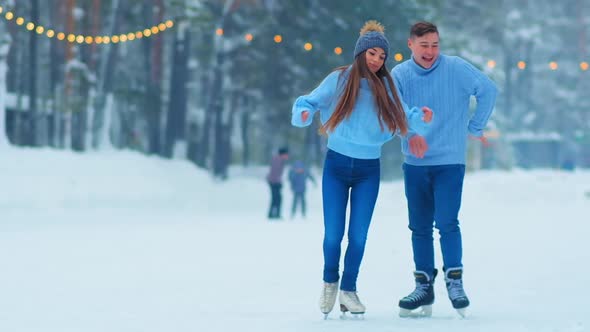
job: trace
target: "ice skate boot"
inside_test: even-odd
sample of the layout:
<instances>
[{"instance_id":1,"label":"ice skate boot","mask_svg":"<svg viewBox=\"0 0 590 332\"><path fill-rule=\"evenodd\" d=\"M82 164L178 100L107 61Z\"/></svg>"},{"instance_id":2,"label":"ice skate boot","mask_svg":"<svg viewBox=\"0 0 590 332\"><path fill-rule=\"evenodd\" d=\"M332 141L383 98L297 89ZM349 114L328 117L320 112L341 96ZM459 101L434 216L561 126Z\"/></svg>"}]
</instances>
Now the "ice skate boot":
<instances>
[{"instance_id":1,"label":"ice skate boot","mask_svg":"<svg viewBox=\"0 0 590 332\"><path fill-rule=\"evenodd\" d=\"M332 310L335 304L338 291L338 282L328 283L324 281L322 292L320 298L319 304L321 312L324 314L324 319L327 319L328 315Z\"/></svg>"},{"instance_id":2,"label":"ice skate boot","mask_svg":"<svg viewBox=\"0 0 590 332\"><path fill-rule=\"evenodd\" d=\"M347 291L341 290L339 296L340 309L342 313L341 318L347 319L346 312L350 312L353 318L358 319L364 319L365 307L361 302L358 296L356 291Z\"/></svg>"},{"instance_id":3,"label":"ice skate boot","mask_svg":"<svg viewBox=\"0 0 590 332\"><path fill-rule=\"evenodd\" d=\"M463 269L459 267L460 268L450 268L445 270L445 280L449 298L452 304L452 305L463 318L466 316L466 309L470 303L468 298L464 290L463 286L462 277Z\"/></svg>"},{"instance_id":4,"label":"ice skate boot","mask_svg":"<svg viewBox=\"0 0 590 332\"><path fill-rule=\"evenodd\" d=\"M435 269L433 273L432 281L427 272L419 271L414 272L416 287L414 291L399 301L400 310L399 315L401 317L430 317L432 314L432 305L434 301L434 292L433 285L438 271ZM421 310L414 312L417 309Z\"/></svg>"}]
</instances>

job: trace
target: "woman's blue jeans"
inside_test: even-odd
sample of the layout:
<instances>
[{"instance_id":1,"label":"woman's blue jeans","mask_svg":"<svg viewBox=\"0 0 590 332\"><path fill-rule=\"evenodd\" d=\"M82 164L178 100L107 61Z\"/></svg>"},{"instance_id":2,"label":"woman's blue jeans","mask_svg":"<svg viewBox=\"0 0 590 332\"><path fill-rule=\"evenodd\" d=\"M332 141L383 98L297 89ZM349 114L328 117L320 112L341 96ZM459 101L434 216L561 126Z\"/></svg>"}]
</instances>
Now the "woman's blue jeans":
<instances>
[{"instance_id":1,"label":"woman's blue jeans","mask_svg":"<svg viewBox=\"0 0 590 332\"><path fill-rule=\"evenodd\" d=\"M462 240L458 217L461 203L463 182L465 171L465 165L460 164L423 166L415 166L404 163L403 168L404 172L405 190L408 204L409 220L409 227L412 232L412 242L415 266L416 270L425 272L433 276L435 265L433 236L434 226L438 229L440 236L440 243L443 260L443 269L462 267Z\"/></svg>"},{"instance_id":2,"label":"woman's blue jeans","mask_svg":"<svg viewBox=\"0 0 590 332\"><path fill-rule=\"evenodd\" d=\"M379 189L380 177L380 159L358 159L345 156L334 151L328 150L324 166L322 182L322 189L325 233L323 242L324 266L323 278L325 282L335 282L339 280L339 267L341 252L341 244L345 230L347 206L350 198L350 212L348 228L348 244L344 259L344 267L340 289L347 291L356 291L356 283L365 248L369 228Z\"/></svg>"}]
</instances>

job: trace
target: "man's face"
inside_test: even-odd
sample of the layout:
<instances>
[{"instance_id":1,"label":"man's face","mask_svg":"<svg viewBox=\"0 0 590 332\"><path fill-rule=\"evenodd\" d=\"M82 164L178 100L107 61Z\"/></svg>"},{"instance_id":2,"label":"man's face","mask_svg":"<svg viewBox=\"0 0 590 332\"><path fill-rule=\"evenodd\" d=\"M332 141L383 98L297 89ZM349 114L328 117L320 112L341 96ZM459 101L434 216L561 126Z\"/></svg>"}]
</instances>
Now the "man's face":
<instances>
[{"instance_id":1,"label":"man's face","mask_svg":"<svg viewBox=\"0 0 590 332\"><path fill-rule=\"evenodd\" d=\"M437 33L433 32L434 33L428 33L420 37L415 36L409 39L408 40L408 47L411 49L415 62L422 67L427 69L431 67L437 59L439 55L439 37Z\"/></svg>"}]
</instances>

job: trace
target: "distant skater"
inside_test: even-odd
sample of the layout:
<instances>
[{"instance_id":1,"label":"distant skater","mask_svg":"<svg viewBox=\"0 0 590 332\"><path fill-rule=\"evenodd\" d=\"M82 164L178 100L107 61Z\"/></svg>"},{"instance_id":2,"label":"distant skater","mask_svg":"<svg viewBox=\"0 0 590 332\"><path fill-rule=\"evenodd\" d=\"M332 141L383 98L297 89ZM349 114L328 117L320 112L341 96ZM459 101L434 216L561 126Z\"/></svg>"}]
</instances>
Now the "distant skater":
<instances>
[{"instance_id":1,"label":"distant skater","mask_svg":"<svg viewBox=\"0 0 590 332\"><path fill-rule=\"evenodd\" d=\"M282 180L284 168L289 156L288 149L284 147L279 149L277 154L271 160L269 172L266 178L270 188L271 194L271 201L267 219L281 219L282 190Z\"/></svg>"},{"instance_id":2,"label":"distant skater","mask_svg":"<svg viewBox=\"0 0 590 332\"><path fill-rule=\"evenodd\" d=\"M307 182L310 181L315 185L316 183L315 179L302 161L295 161L292 165L289 174L289 179L292 192L293 198L291 213L291 218L295 217L298 207L300 207L301 216L305 218L306 214L306 194Z\"/></svg>"}]
</instances>

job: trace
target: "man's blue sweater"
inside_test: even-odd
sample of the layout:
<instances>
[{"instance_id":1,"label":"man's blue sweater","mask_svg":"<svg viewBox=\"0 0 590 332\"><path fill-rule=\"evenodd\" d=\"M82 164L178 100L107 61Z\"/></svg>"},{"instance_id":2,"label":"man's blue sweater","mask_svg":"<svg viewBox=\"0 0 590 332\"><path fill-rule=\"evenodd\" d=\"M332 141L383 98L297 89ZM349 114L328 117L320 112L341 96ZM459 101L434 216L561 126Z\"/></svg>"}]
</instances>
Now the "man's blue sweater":
<instances>
[{"instance_id":1,"label":"man's blue sweater","mask_svg":"<svg viewBox=\"0 0 590 332\"><path fill-rule=\"evenodd\" d=\"M343 120L332 132L328 132L328 148L339 153L353 158L364 159L376 159L380 157L382 145L394 136L389 130L384 122L382 130L379 122L376 103L366 78L360 80L360 90L354 107L351 116ZM322 83L309 94L297 98L292 109L292 125L299 127L304 127L310 125L316 112L320 110L320 120L322 124L326 123L334 111L344 87L348 71L334 71L325 78ZM410 109L404 103L403 107L408 120L410 130L421 135L425 135L430 124L422 122L423 112L417 108ZM301 115L303 111L309 111L309 117L306 122L302 122Z\"/></svg>"},{"instance_id":2,"label":"man's blue sweater","mask_svg":"<svg viewBox=\"0 0 590 332\"><path fill-rule=\"evenodd\" d=\"M428 149L423 159L417 158L410 153L407 139L402 139L402 150L405 156L406 163L419 166L426 165L465 164L467 139L468 133L477 137L481 136L494 107L497 91L495 84L486 75L464 60L458 57L440 54L437 60L430 68L426 69L417 64L412 58L394 67L392 71L396 85L405 102L412 105L425 105L431 108L436 116L429 131L424 136L428 145ZM475 96L477 103L474 114L470 115L469 109L471 96Z\"/></svg>"}]
</instances>

